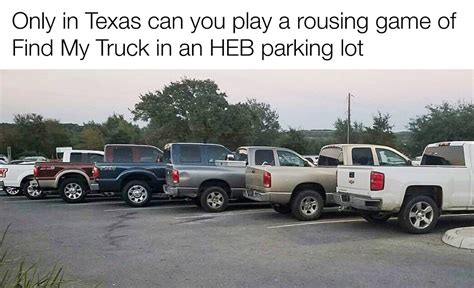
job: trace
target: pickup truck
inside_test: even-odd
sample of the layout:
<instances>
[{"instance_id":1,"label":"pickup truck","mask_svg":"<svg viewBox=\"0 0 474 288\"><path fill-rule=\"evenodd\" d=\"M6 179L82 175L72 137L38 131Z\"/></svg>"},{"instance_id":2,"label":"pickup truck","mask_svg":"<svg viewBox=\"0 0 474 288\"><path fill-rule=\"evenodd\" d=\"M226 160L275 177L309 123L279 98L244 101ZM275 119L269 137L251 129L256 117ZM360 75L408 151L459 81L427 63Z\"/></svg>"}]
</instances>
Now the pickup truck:
<instances>
[{"instance_id":1,"label":"pickup truck","mask_svg":"<svg viewBox=\"0 0 474 288\"><path fill-rule=\"evenodd\" d=\"M38 189L28 189L25 194L29 199L37 199L44 198L47 194L46 190L57 190L64 201L71 203L81 202L85 199L87 191L91 190L90 187L92 172L94 162L103 161L104 156L104 152L91 150L69 150L64 151L62 161L41 162L37 162L32 170L34 177L32 184Z\"/></svg>"},{"instance_id":2,"label":"pickup truck","mask_svg":"<svg viewBox=\"0 0 474 288\"><path fill-rule=\"evenodd\" d=\"M290 154L299 159L303 165L312 166L309 162L293 151L283 148L256 146L239 147L233 155L226 147L215 144L204 144L196 145L182 144L178 146L172 144L165 146L165 158L171 157L172 161L166 166L166 184L163 189L169 196L190 198L196 204L208 212L220 212L225 210L230 199L235 200L243 199L243 193L245 189L245 170L248 165L279 165L280 163L275 161L274 155L279 151L283 153Z\"/></svg>"},{"instance_id":3,"label":"pickup truck","mask_svg":"<svg viewBox=\"0 0 474 288\"><path fill-rule=\"evenodd\" d=\"M335 144L322 147L319 155L317 167L309 167L298 157L280 149L271 155L273 163L261 166L249 166L246 170L246 190L243 196L256 201L270 201L275 211L284 214L292 213L295 218L304 221L319 219L324 206L339 206L335 199L337 178L336 173L338 165L359 165L363 166L372 165L392 165L411 166L411 161L401 153L391 148L384 146L364 144Z\"/></svg>"},{"instance_id":4,"label":"pickup truck","mask_svg":"<svg viewBox=\"0 0 474 288\"><path fill-rule=\"evenodd\" d=\"M474 211L474 141L468 142L446 142L431 144L426 147L423 154L420 166L414 167L355 167L338 167L338 186L337 190L340 203L345 206L361 211L364 218L368 221L377 223L386 221L392 216L397 216L399 224L406 232L417 234L428 233L436 226L439 216L443 213L449 213L463 211Z\"/></svg>"},{"instance_id":5,"label":"pickup truck","mask_svg":"<svg viewBox=\"0 0 474 288\"><path fill-rule=\"evenodd\" d=\"M147 145L130 145L126 144L118 145L105 145L105 162L95 164L92 174L95 180L95 184L100 192L119 193L128 205L132 207L140 207L148 205L152 198L152 193L159 193L156 195L168 198L163 192L162 188L165 181L165 169L166 165L163 161L163 154L161 150L156 147Z\"/></svg>"},{"instance_id":6,"label":"pickup truck","mask_svg":"<svg viewBox=\"0 0 474 288\"><path fill-rule=\"evenodd\" d=\"M0 190L2 190L9 196L15 196L23 194L27 195L26 194L29 189L32 194L36 188L29 183L33 178L33 174L34 162L24 162L19 164L8 164L0 165Z\"/></svg>"}]
</instances>

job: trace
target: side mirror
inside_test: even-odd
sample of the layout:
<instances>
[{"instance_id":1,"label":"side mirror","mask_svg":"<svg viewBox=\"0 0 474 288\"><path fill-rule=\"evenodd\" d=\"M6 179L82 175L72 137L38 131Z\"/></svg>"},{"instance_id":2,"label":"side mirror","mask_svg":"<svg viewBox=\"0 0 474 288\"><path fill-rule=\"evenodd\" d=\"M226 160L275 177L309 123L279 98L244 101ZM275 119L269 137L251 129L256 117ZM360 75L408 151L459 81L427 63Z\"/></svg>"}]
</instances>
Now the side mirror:
<instances>
[{"instance_id":1,"label":"side mirror","mask_svg":"<svg viewBox=\"0 0 474 288\"><path fill-rule=\"evenodd\" d=\"M233 154L228 154L227 153L226 160L231 160L231 161L235 160L235 155Z\"/></svg>"}]
</instances>

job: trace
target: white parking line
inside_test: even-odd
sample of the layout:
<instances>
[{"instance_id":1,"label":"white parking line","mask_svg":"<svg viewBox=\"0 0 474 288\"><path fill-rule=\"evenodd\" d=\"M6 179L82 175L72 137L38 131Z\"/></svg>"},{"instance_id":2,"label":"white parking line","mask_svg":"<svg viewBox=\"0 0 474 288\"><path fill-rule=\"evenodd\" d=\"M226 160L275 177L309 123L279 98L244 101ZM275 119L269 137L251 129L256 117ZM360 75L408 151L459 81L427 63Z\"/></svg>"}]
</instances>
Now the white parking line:
<instances>
[{"instance_id":1,"label":"white parking line","mask_svg":"<svg viewBox=\"0 0 474 288\"><path fill-rule=\"evenodd\" d=\"M338 220L320 221L316 221L299 223L271 226L265 227L269 229L283 228L300 226L311 225L320 225L324 224L341 223L361 222L367 222L363 219L346 219L342 220Z\"/></svg>"},{"instance_id":2,"label":"white parking line","mask_svg":"<svg viewBox=\"0 0 474 288\"><path fill-rule=\"evenodd\" d=\"M175 217L173 218L178 220L181 219L205 218L212 216L212 217L217 216L227 216L244 215L255 214L270 213L274 213L274 211L272 210L266 209L264 210L244 212L237 212L217 213L209 213L197 215L185 216Z\"/></svg>"},{"instance_id":3,"label":"white parking line","mask_svg":"<svg viewBox=\"0 0 474 288\"><path fill-rule=\"evenodd\" d=\"M166 207L159 206L135 208L132 207L128 208L110 209L104 210L104 212L109 212L124 211L128 211L128 210L132 211L143 210L155 210L168 209L187 208L197 208L197 206L195 205L188 205L184 206L164 206Z\"/></svg>"},{"instance_id":4,"label":"white parking line","mask_svg":"<svg viewBox=\"0 0 474 288\"><path fill-rule=\"evenodd\" d=\"M31 200L27 199L23 200L14 200L0 201L0 202L7 203L26 203L43 202L58 202L62 199L54 198L50 198L52 199L43 199Z\"/></svg>"}]
</instances>

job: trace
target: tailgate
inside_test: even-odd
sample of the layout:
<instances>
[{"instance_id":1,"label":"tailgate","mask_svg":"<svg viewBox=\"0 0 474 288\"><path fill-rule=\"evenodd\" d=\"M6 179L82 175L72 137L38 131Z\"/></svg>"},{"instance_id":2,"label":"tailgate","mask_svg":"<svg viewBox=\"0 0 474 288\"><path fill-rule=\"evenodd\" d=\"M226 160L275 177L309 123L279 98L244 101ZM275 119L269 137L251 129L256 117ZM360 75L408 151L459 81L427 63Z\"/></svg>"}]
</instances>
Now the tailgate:
<instances>
[{"instance_id":1,"label":"tailgate","mask_svg":"<svg viewBox=\"0 0 474 288\"><path fill-rule=\"evenodd\" d=\"M337 171L337 182L338 192L354 194L359 195L369 196L370 192L370 182L371 172L375 169L371 167L353 166L338 166Z\"/></svg>"},{"instance_id":2,"label":"tailgate","mask_svg":"<svg viewBox=\"0 0 474 288\"><path fill-rule=\"evenodd\" d=\"M265 170L265 168L252 166L250 166L246 168L245 179L246 183L246 187L252 189L260 191L264 191L265 189L263 186L263 174Z\"/></svg>"}]
</instances>

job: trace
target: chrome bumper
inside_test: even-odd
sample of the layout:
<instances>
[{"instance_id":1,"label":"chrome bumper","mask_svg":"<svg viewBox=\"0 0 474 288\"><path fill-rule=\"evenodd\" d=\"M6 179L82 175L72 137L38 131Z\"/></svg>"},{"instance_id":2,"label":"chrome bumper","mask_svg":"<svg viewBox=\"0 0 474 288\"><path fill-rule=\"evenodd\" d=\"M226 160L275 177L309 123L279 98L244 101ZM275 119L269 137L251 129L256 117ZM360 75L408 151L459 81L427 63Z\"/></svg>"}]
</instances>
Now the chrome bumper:
<instances>
[{"instance_id":1,"label":"chrome bumper","mask_svg":"<svg viewBox=\"0 0 474 288\"><path fill-rule=\"evenodd\" d=\"M359 210L370 211L382 211L382 199L371 199L373 198L347 193L342 193L340 192L335 195L335 202L343 207L347 207Z\"/></svg>"},{"instance_id":2,"label":"chrome bumper","mask_svg":"<svg viewBox=\"0 0 474 288\"><path fill-rule=\"evenodd\" d=\"M254 190L248 189L243 192L243 196L251 200L262 202L266 202L270 201L270 194L268 193L264 193Z\"/></svg>"}]
</instances>

